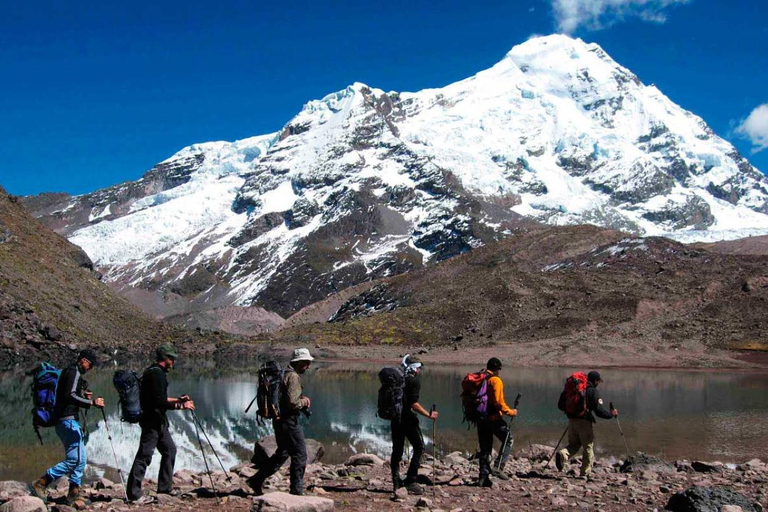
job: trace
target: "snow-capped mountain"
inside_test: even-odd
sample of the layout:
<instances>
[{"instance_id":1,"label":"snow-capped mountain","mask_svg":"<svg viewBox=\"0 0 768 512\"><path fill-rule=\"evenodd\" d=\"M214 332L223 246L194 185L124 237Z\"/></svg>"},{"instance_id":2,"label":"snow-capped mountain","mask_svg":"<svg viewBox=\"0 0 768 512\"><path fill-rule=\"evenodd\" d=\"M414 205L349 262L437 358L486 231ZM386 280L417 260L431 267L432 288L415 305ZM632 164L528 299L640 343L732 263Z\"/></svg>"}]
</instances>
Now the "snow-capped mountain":
<instances>
[{"instance_id":1,"label":"snow-capped mountain","mask_svg":"<svg viewBox=\"0 0 768 512\"><path fill-rule=\"evenodd\" d=\"M142 290L162 293L165 313L182 312L189 300L198 310L234 305L258 305L285 316L352 284L417 268L509 235L513 227L533 220L558 225L589 223L646 235L665 235L687 241L723 239L768 233L768 180L696 116L674 104L655 87L642 84L635 75L612 60L599 46L555 34L530 40L512 49L496 66L447 87L411 93L385 92L360 83L310 103L279 132L232 143L220 142L189 146L156 167L140 180L78 197L55 195L27 199L30 208L87 252L109 279L146 304L149 298Z\"/></svg>"}]
</instances>

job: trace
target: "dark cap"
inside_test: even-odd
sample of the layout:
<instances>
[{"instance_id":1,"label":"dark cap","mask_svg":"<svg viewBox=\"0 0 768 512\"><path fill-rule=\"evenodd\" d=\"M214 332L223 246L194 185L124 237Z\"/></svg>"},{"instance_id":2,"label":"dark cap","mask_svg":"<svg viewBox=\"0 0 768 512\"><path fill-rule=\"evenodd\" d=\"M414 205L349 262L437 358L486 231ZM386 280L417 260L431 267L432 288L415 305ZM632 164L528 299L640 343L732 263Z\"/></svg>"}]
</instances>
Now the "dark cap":
<instances>
[{"instance_id":1,"label":"dark cap","mask_svg":"<svg viewBox=\"0 0 768 512\"><path fill-rule=\"evenodd\" d=\"M590 371L587 377L589 382L594 382L592 383L601 382L602 380L600 374L596 371Z\"/></svg>"},{"instance_id":2,"label":"dark cap","mask_svg":"<svg viewBox=\"0 0 768 512\"><path fill-rule=\"evenodd\" d=\"M423 367L423 363L419 357L417 356L412 355L408 355L405 360L406 365L417 364L422 364Z\"/></svg>"},{"instance_id":3,"label":"dark cap","mask_svg":"<svg viewBox=\"0 0 768 512\"><path fill-rule=\"evenodd\" d=\"M156 359L159 361L169 358L175 360L178 358L178 354L172 344L163 344L156 348Z\"/></svg>"},{"instance_id":4,"label":"dark cap","mask_svg":"<svg viewBox=\"0 0 768 512\"><path fill-rule=\"evenodd\" d=\"M95 351L91 349L84 349L79 352L77 359L78 361L81 359L86 359L90 362L92 367L98 366L99 362L98 357Z\"/></svg>"},{"instance_id":5,"label":"dark cap","mask_svg":"<svg viewBox=\"0 0 768 512\"><path fill-rule=\"evenodd\" d=\"M486 366L488 370L494 371L498 371L502 368L502 364L501 360L495 357L491 357L488 361Z\"/></svg>"}]
</instances>

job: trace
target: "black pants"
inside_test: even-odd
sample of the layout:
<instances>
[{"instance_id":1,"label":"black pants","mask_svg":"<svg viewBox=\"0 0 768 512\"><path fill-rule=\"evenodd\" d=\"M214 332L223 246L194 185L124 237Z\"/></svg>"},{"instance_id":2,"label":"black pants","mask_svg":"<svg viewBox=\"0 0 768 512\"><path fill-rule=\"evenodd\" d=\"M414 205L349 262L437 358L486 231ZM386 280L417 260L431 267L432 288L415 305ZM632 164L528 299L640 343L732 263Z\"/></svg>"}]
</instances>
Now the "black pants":
<instances>
[{"instance_id":1,"label":"black pants","mask_svg":"<svg viewBox=\"0 0 768 512\"><path fill-rule=\"evenodd\" d=\"M290 470L290 493L301 494L304 490L304 476L307 460L306 442L303 430L299 423L299 416L295 415L283 420L273 420L273 427L277 444L277 448L275 452L253 478L260 484L277 472L290 456L291 459Z\"/></svg>"},{"instance_id":2,"label":"black pants","mask_svg":"<svg viewBox=\"0 0 768 512\"><path fill-rule=\"evenodd\" d=\"M157 493L167 493L172 490L174 466L177 450L168 428L168 423L162 424L142 424L142 428L139 447L130 472L127 484L127 496L131 501L142 497L142 482L147 468L151 462L155 448L161 453L161 460L158 478Z\"/></svg>"},{"instance_id":3,"label":"black pants","mask_svg":"<svg viewBox=\"0 0 768 512\"><path fill-rule=\"evenodd\" d=\"M495 462L503 467L506 463L509 457L510 450L513 443L513 437L506 423L502 418L495 420L482 420L477 423L478 440L480 449L479 460L479 475L481 479L489 475L491 470L491 458L493 446L493 439L495 435L502 442L503 451L500 451ZM503 443L506 441L507 443L504 448ZM509 439L506 438L509 433Z\"/></svg>"},{"instance_id":4,"label":"black pants","mask_svg":"<svg viewBox=\"0 0 768 512\"><path fill-rule=\"evenodd\" d=\"M424 441L418 420L414 415L411 419L405 412L403 418L400 422L391 422L393 449L390 464L393 477L399 475L399 467L403 456L405 439L408 439L413 448L413 455L408 468L406 476L407 480L415 480L417 476L420 463L425 447Z\"/></svg>"}]
</instances>

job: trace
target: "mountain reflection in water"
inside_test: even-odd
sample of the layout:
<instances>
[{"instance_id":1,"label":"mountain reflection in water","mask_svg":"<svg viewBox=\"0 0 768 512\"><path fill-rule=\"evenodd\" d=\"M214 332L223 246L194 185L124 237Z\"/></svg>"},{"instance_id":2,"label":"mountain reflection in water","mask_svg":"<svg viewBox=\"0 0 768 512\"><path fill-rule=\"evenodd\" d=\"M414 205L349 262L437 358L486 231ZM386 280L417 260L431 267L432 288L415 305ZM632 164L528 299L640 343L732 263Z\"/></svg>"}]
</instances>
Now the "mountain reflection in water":
<instances>
[{"instance_id":1,"label":"mountain reflection in water","mask_svg":"<svg viewBox=\"0 0 768 512\"><path fill-rule=\"evenodd\" d=\"M630 449L644 451L670 459L711 460L742 462L757 457L768 460L768 449L763 441L768 433L768 375L763 373L737 372L602 369L603 383L600 388L604 400L615 402ZM389 424L375 416L379 365L341 364L314 365L302 378L306 395L312 398L313 417L302 419L307 437L317 439L326 446L325 462L342 462L352 453L371 452L387 458L390 450ZM172 396L188 392L196 402L197 414L226 468L249 460L254 441L272 432L270 424L258 425L253 407L247 416L244 411L256 392L256 370L214 374L209 370L182 369L171 373L169 392ZM0 373L0 480L31 480L62 458L62 448L52 429L44 429L45 446L40 446L30 425L30 379L19 372ZM519 391L522 395L519 417L514 420L515 451L532 443L555 445L567 423L555 404L570 369L505 367L502 374L509 403ZM477 434L463 423L459 395L461 378L475 367L442 367L429 365L422 374L421 404L427 408L436 403L441 414L437 426L437 452L474 451ZM112 370L104 369L87 375L95 395L104 395L119 465L127 473L137 449L140 431L138 426L120 423L116 393L111 385ZM87 448L90 478L104 474L115 480L114 459L99 412L89 410L87 422L91 432ZM204 470L190 414L169 410L171 428L178 450L176 469ZM597 455L623 457L624 446L614 421L599 421L596 427ZM421 419L425 439L431 451L432 423ZM156 454L147 476L156 477L159 459ZM209 453L209 464L219 465Z\"/></svg>"}]
</instances>

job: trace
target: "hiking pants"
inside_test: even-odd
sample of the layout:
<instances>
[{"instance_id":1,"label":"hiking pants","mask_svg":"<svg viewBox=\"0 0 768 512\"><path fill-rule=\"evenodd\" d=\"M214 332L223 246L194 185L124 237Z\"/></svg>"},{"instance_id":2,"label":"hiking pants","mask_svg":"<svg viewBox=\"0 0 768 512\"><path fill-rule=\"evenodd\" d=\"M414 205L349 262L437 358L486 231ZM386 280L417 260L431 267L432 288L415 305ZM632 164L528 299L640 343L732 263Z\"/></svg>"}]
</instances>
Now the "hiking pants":
<instances>
[{"instance_id":1,"label":"hiking pants","mask_svg":"<svg viewBox=\"0 0 768 512\"><path fill-rule=\"evenodd\" d=\"M418 475L421 458L425 449L425 445L419 423L417 417L409 418L404 412L402 421L397 422L393 421L391 425L393 448L390 464L393 478L399 475L399 467L403 456L405 440L407 438L413 448L413 454L407 471L406 478L407 481L415 481Z\"/></svg>"},{"instance_id":2,"label":"hiking pants","mask_svg":"<svg viewBox=\"0 0 768 512\"><path fill-rule=\"evenodd\" d=\"M86 454L82 431L78 422L74 419L66 419L58 422L54 428L65 449L66 459L47 470L47 474L53 481L64 476L69 476L69 483L80 487L86 463Z\"/></svg>"},{"instance_id":3,"label":"hiking pants","mask_svg":"<svg viewBox=\"0 0 768 512\"><path fill-rule=\"evenodd\" d=\"M561 451L562 455L568 460L572 457L583 447L584 451L582 459L581 472L582 477L591 473L594 460L594 440L593 423L587 419L577 418L579 419L569 419L568 440L568 446Z\"/></svg>"},{"instance_id":4,"label":"hiking pants","mask_svg":"<svg viewBox=\"0 0 768 512\"><path fill-rule=\"evenodd\" d=\"M307 460L306 442L303 430L299 423L299 415L294 415L282 420L273 420L273 427L275 434L277 448L275 452L253 478L258 482L262 483L279 470L289 457L291 458L290 471L290 493L295 494L302 494L304 490L304 476Z\"/></svg>"},{"instance_id":5,"label":"hiking pants","mask_svg":"<svg viewBox=\"0 0 768 512\"><path fill-rule=\"evenodd\" d=\"M127 495L129 500L136 500L142 496L142 482L147 468L151 462L155 448L159 451L161 455L157 493L170 493L173 485L173 474L177 450L174 442L170 434L168 424L164 423L160 425L142 425L142 428L139 447L129 474L127 485Z\"/></svg>"},{"instance_id":6,"label":"hiking pants","mask_svg":"<svg viewBox=\"0 0 768 512\"><path fill-rule=\"evenodd\" d=\"M478 441L480 449L479 458L479 475L481 479L489 475L491 471L491 459L493 447L493 439L495 435L502 443L503 451L500 451L495 462L497 467L500 463L502 470L508 459L510 451L513 444L513 436L506 423L503 419L498 419L494 420L481 420L477 423Z\"/></svg>"}]
</instances>

